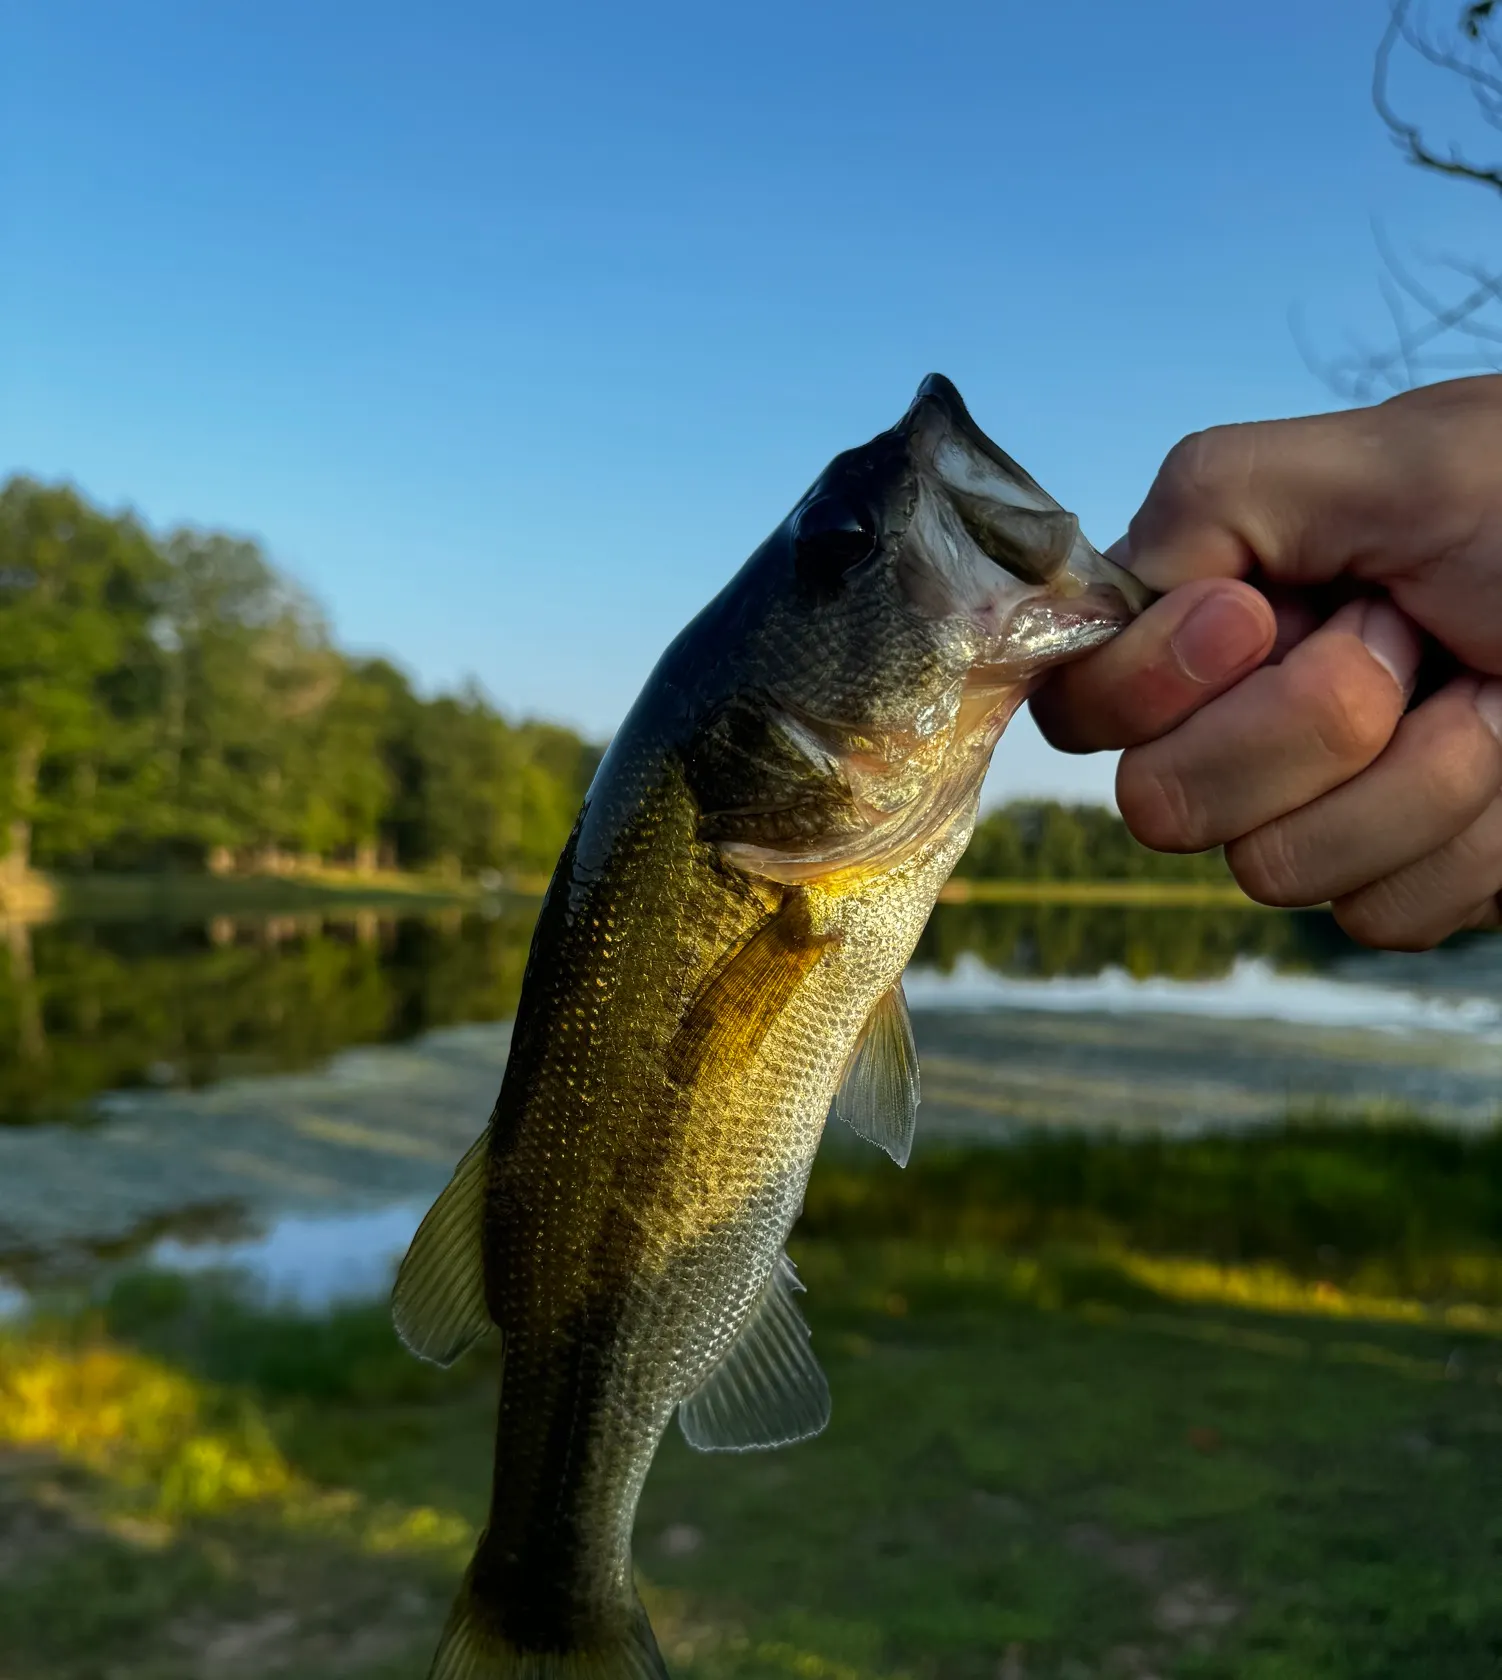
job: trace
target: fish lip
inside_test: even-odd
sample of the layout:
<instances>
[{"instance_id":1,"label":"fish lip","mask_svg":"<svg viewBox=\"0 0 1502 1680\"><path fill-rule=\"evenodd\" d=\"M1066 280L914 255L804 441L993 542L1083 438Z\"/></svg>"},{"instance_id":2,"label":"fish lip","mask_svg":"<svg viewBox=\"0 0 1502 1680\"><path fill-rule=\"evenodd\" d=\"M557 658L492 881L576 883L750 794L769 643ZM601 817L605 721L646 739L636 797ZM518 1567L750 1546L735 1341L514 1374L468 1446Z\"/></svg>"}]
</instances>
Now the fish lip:
<instances>
[{"instance_id":1,"label":"fish lip","mask_svg":"<svg viewBox=\"0 0 1502 1680\"><path fill-rule=\"evenodd\" d=\"M989 437L974 419L953 381L939 372L926 375L896 430L909 439L918 432L926 409L936 409L950 432L971 446L1022 490L1033 493L1046 508L1060 509L1058 502L1013 458ZM1051 593L1067 596L1087 592L1098 598L1101 590L1118 595L1126 610L1121 616L1122 625L1138 615L1159 596L1128 570L1093 546L1076 527L1073 546L1051 582ZM960 487L945 485L954 498Z\"/></svg>"},{"instance_id":2,"label":"fish lip","mask_svg":"<svg viewBox=\"0 0 1502 1680\"><path fill-rule=\"evenodd\" d=\"M1124 609L1120 615L1122 627L1140 614L1158 598L1157 594L1132 573L1093 546L1080 534L1055 586L1055 593L1066 597L1071 595L1092 597L1093 602L1104 609L1107 597L1116 596Z\"/></svg>"},{"instance_id":3,"label":"fish lip","mask_svg":"<svg viewBox=\"0 0 1502 1680\"><path fill-rule=\"evenodd\" d=\"M939 410L951 429L973 445L994 464L1025 486L1046 498L1047 494L1030 474L987 435L974 419L954 383L944 374L933 372L924 377L897 429L908 436L917 429L923 407L931 405Z\"/></svg>"}]
</instances>

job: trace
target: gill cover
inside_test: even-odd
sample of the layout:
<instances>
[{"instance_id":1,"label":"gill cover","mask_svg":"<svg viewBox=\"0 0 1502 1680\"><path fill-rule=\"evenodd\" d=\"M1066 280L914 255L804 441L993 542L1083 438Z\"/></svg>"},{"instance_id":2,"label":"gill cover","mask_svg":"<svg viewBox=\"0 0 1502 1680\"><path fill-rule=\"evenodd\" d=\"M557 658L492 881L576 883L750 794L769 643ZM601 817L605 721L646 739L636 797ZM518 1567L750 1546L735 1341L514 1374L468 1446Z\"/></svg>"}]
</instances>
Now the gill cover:
<instances>
[{"instance_id":1,"label":"gill cover","mask_svg":"<svg viewBox=\"0 0 1502 1680\"><path fill-rule=\"evenodd\" d=\"M747 635L745 658L684 747L685 769L699 804L702 834L740 869L787 884L893 866L972 809L990 754L1009 717L1043 670L1108 640L1147 602L1147 591L1084 539L1077 520L978 428L951 382L932 374L896 426L834 460L710 612L724 615L724 630Z\"/></svg>"}]
</instances>

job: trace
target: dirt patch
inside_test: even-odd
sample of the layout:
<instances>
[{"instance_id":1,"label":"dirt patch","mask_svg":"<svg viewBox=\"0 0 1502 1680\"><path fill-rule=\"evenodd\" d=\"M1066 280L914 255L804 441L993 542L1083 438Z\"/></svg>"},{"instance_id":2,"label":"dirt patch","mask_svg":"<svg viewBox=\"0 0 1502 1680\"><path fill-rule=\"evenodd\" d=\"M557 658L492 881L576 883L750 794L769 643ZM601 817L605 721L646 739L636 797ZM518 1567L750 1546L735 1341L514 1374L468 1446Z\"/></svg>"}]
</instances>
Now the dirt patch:
<instances>
[{"instance_id":1,"label":"dirt patch","mask_svg":"<svg viewBox=\"0 0 1502 1680\"><path fill-rule=\"evenodd\" d=\"M1169 1644L1158 1650L1122 1646L1110 1654L1102 1674L1123 1680L1157 1680L1158 1668L1170 1664L1176 1650L1206 1651L1213 1646L1219 1634L1233 1624L1243 1611L1236 1599L1198 1572L1189 1574L1182 1548L1157 1540L1118 1537L1096 1524L1077 1524L1066 1530L1065 1543L1079 1555L1090 1557L1151 1595L1150 1622Z\"/></svg>"}]
</instances>

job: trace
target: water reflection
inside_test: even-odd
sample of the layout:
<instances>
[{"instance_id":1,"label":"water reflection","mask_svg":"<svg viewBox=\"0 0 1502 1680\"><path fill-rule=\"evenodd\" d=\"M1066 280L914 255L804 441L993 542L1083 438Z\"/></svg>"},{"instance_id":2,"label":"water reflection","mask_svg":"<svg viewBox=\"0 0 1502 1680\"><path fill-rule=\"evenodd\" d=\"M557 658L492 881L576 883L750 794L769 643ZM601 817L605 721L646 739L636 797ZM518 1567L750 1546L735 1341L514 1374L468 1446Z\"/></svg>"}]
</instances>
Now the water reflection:
<instances>
[{"instance_id":1,"label":"water reflection","mask_svg":"<svg viewBox=\"0 0 1502 1680\"><path fill-rule=\"evenodd\" d=\"M1238 957L1229 973L1211 979L1135 978L1115 967L1093 975L1023 979L995 972L967 952L944 974L934 968L910 972L904 990L914 1009L1041 1011L1065 1015L1092 1013L1197 1017L1239 1022L1263 1021L1307 1028L1346 1028L1385 1033L1421 1032L1457 1035L1502 1044L1502 1005L1494 997L1437 995L1357 978L1332 979L1300 972L1278 972L1266 960Z\"/></svg>"},{"instance_id":2,"label":"water reflection","mask_svg":"<svg viewBox=\"0 0 1502 1680\"><path fill-rule=\"evenodd\" d=\"M348 1046L402 1040L441 1026L508 1018L516 1005L536 908L535 901L513 899L480 913L453 911L404 918L373 911L212 921L196 927L155 922L10 926L0 958L0 1122L18 1124L86 1115L100 1092L146 1086L196 1087L230 1075L308 1068ZM940 906L919 946L916 964L947 973L966 955L1000 973L1020 977L1088 976L1108 971L1191 980L1224 976L1238 960L1258 959L1280 970L1317 969L1348 948L1327 918L1220 909L1162 909L1041 904Z\"/></svg>"},{"instance_id":3,"label":"water reflection","mask_svg":"<svg viewBox=\"0 0 1502 1680\"><path fill-rule=\"evenodd\" d=\"M915 955L915 964L948 973L963 956L973 956L1001 975L1032 978L1093 975L1116 969L1134 978L1207 979L1227 975L1239 959L1261 958L1281 970L1310 971L1353 948L1327 915L1269 913L1255 909L1145 907L1037 903L940 905L925 931Z\"/></svg>"},{"instance_id":4,"label":"water reflection","mask_svg":"<svg viewBox=\"0 0 1502 1680\"><path fill-rule=\"evenodd\" d=\"M276 1220L264 1233L237 1241L188 1241L166 1236L147 1251L148 1264L181 1273L224 1272L233 1274L266 1302L319 1311L343 1301L378 1297L389 1290L396 1266L426 1210L425 1203L401 1203L381 1208L317 1215L289 1215Z\"/></svg>"},{"instance_id":5,"label":"water reflection","mask_svg":"<svg viewBox=\"0 0 1502 1680\"><path fill-rule=\"evenodd\" d=\"M0 1135L0 1256L21 1281L88 1274L98 1265L144 1255L173 1266L236 1265L279 1294L306 1301L381 1285L392 1255L483 1122L505 1065L506 1027L516 1005L536 904L516 901L491 914L285 918L183 927L50 925L0 951L0 1114L15 1123ZM1181 1138L1273 1126L1300 1104L1343 1120L1404 1110L1470 1129L1494 1120L1502 1048L1502 940L1466 943L1423 962L1353 952L1326 919L1232 910L969 904L939 908L908 978L924 1078L921 1128L925 1149L1011 1142L1038 1133L1086 1132ZM64 1115L112 1117L91 1128L23 1124ZM230 1074L318 1069L192 1091ZM835 1127L830 1149L843 1158L866 1148ZM1447 964L1466 977L1459 989L1432 985ZM401 1048L339 1051L422 1036Z\"/></svg>"},{"instance_id":6,"label":"water reflection","mask_svg":"<svg viewBox=\"0 0 1502 1680\"><path fill-rule=\"evenodd\" d=\"M282 916L242 922L221 918L196 928L162 923L13 925L0 960L0 1120L14 1124L77 1116L96 1092L143 1086L198 1086L228 1075L311 1067L346 1046L404 1039L444 1025L507 1018L516 1005L536 904L521 900L501 904L490 914L445 913L399 918L364 912L339 916Z\"/></svg>"}]
</instances>

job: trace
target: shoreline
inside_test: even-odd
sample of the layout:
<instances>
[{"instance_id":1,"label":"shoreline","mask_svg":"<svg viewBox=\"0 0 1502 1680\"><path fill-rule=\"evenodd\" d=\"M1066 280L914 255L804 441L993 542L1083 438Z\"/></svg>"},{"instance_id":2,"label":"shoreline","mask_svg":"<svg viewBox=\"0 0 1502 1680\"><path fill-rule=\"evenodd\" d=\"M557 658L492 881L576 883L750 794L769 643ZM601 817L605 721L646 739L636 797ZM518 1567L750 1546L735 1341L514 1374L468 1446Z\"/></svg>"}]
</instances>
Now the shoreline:
<instances>
[{"instance_id":1,"label":"shoreline","mask_svg":"<svg viewBox=\"0 0 1502 1680\"><path fill-rule=\"evenodd\" d=\"M333 869L228 876L168 871L75 874L34 872L0 886L0 924L36 924L56 921L189 920L224 915L268 915L329 908L409 910L473 905L497 897L540 899L549 884L543 876L516 876L495 884L395 872L369 874ZM1270 912L1231 883L1111 880L992 880L955 876L937 895L940 905L1049 904L1112 907L1223 909Z\"/></svg>"},{"instance_id":2,"label":"shoreline","mask_svg":"<svg viewBox=\"0 0 1502 1680\"><path fill-rule=\"evenodd\" d=\"M947 904L1059 903L1106 907L1137 906L1152 908L1191 907L1267 911L1274 909L1247 897L1234 883L1109 880L1048 881L992 880L954 876L941 888L937 902Z\"/></svg>"},{"instance_id":3,"label":"shoreline","mask_svg":"<svg viewBox=\"0 0 1502 1680\"><path fill-rule=\"evenodd\" d=\"M83 875L54 874L42 877L51 896L44 914L23 917L32 921L196 920L225 915L270 915L335 908L413 910L473 904L489 896L478 884L391 872L372 875L333 870L230 876L176 872L106 873Z\"/></svg>"}]
</instances>

